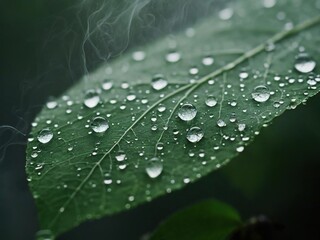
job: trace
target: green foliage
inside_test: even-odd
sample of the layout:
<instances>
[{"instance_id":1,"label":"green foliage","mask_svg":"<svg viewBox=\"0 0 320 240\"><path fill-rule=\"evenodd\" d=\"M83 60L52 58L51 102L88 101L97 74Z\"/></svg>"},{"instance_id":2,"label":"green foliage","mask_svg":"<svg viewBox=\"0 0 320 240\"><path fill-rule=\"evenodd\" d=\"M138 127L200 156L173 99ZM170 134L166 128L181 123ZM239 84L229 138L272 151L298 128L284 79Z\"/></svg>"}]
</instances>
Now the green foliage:
<instances>
[{"instance_id":1,"label":"green foliage","mask_svg":"<svg viewBox=\"0 0 320 240\"><path fill-rule=\"evenodd\" d=\"M258 0L243 0L232 6L233 11L228 10L204 20L193 28L179 34L166 37L135 52L123 55L111 63L107 63L83 79L60 98L49 102L35 120L27 151L27 174L39 213L41 228L50 230L54 236L68 230L86 220L98 218L128 209L184 186L219 168L239 154L268 123L287 109L293 109L318 92L319 76L315 64L320 62L318 45L320 17L313 1L279 1L273 8L265 8ZM185 113L181 107L187 104L192 104ZM304 13L297 8L297 4L303 5Z\"/></svg>"},{"instance_id":2,"label":"green foliage","mask_svg":"<svg viewBox=\"0 0 320 240\"><path fill-rule=\"evenodd\" d=\"M231 233L241 226L242 222L240 217L236 210L224 203L214 200L210 200L197 204L176 213L159 226L157 230L153 234L150 240L195 240L193 239L202 240L223 240L230 236Z\"/></svg>"}]
</instances>

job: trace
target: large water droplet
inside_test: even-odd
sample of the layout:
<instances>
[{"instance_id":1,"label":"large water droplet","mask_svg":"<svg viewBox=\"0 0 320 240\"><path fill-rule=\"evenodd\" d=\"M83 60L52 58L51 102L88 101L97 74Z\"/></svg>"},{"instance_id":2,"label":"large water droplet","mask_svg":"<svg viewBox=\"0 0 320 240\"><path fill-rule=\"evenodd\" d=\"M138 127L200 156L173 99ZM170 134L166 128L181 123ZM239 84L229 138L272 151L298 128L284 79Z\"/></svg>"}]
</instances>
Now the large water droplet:
<instances>
[{"instance_id":1,"label":"large water droplet","mask_svg":"<svg viewBox=\"0 0 320 240\"><path fill-rule=\"evenodd\" d=\"M257 86L252 93L252 98L257 102L262 103L267 101L270 97L270 93L267 87L263 85L259 85L261 86Z\"/></svg>"},{"instance_id":2,"label":"large water droplet","mask_svg":"<svg viewBox=\"0 0 320 240\"><path fill-rule=\"evenodd\" d=\"M178 115L181 120L186 121L190 121L195 118L195 117L197 113L197 109L191 104L183 104L180 108L178 112Z\"/></svg>"},{"instance_id":3,"label":"large water droplet","mask_svg":"<svg viewBox=\"0 0 320 240\"><path fill-rule=\"evenodd\" d=\"M53 134L51 130L49 129L44 129L40 131L37 137L38 141L41 143L45 144L50 142L53 137Z\"/></svg>"},{"instance_id":4,"label":"large water droplet","mask_svg":"<svg viewBox=\"0 0 320 240\"><path fill-rule=\"evenodd\" d=\"M157 90L161 90L165 88L168 84L168 82L166 78L162 75L161 74L157 74L152 78L152 82L151 82L153 89Z\"/></svg>"},{"instance_id":5,"label":"large water droplet","mask_svg":"<svg viewBox=\"0 0 320 240\"><path fill-rule=\"evenodd\" d=\"M219 18L222 20L228 20L233 16L234 12L232 8L224 8L226 9L222 9L219 13Z\"/></svg>"},{"instance_id":6,"label":"large water droplet","mask_svg":"<svg viewBox=\"0 0 320 240\"><path fill-rule=\"evenodd\" d=\"M89 91L88 89L85 93L84 105L89 108L93 108L97 106L100 100L100 98L98 94L95 90L91 89Z\"/></svg>"},{"instance_id":7,"label":"large water droplet","mask_svg":"<svg viewBox=\"0 0 320 240\"><path fill-rule=\"evenodd\" d=\"M297 71L301 73L307 73L311 72L315 69L316 65L316 63L308 54L304 53L300 53L296 58L295 64L294 66Z\"/></svg>"},{"instance_id":8,"label":"large water droplet","mask_svg":"<svg viewBox=\"0 0 320 240\"><path fill-rule=\"evenodd\" d=\"M193 143L199 142L203 137L204 135L204 133L202 129L198 127L193 127L187 132L187 136L186 136L188 140L189 141Z\"/></svg>"},{"instance_id":9,"label":"large water droplet","mask_svg":"<svg viewBox=\"0 0 320 240\"><path fill-rule=\"evenodd\" d=\"M147 162L146 171L146 172L150 178L156 178L162 173L163 169L163 165L161 161L158 157L153 157Z\"/></svg>"},{"instance_id":10,"label":"large water droplet","mask_svg":"<svg viewBox=\"0 0 320 240\"><path fill-rule=\"evenodd\" d=\"M94 132L99 133L104 133L109 127L108 121L105 118L101 117L96 117L92 120L91 125L91 127Z\"/></svg>"},{"instance_id":11,"label":"large water droplet","mask_svg":"<svg viewBox=\"0 0 320 240\"><path fill-rule=\"evenodd\" d=\"M213 96L208 96L205 102L207 106L212 107L216 106L217 102L216 98Z\"/></svg>"},{"instance_id":12,"label":"large water droplet","mask_svg":"<svg viewBox=\"0 0 320 240\"><path fill-rule=\"evenodd\" d=\"M218 127L225 127L226 125L226 123L221 119L220 118L217 122Z\"/></svg>"}]
</instances>

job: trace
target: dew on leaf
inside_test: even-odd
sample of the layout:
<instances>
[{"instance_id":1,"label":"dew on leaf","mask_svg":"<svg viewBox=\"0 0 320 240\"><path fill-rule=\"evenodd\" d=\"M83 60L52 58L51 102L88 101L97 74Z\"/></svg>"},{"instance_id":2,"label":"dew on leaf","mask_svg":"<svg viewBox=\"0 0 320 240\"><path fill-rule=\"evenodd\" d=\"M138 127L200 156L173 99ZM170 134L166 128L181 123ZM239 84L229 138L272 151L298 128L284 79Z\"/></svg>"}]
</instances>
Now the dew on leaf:
<instances>
[{"instance_id":1,"label":"dew on leaf","mask_svg":"<svg viewBox=\"0 0 320 240\"><path fill-rule=\"evenodd\" d=\"M236 148L236 150L239 154L240 153L244 151L244 146L240 146Z\"/></svg>"},{"instance_id":2,"label":"dew on leaf","mask_svg":"<svg viewBox=\"0 0 320 240\"><path fill-rule=\"evenodd\" d=\"M217 102L216 98L213 96L208 96L206 100L205 101L205 102L208 107L212 107L216 106Z\"/></svg>"},{"instance_id":3,"label":"dew on leaf","mask_svg":"<svg viewBox=\"0 0 320 240\"><path fill-rule=\"evenodd\" d=\"M108 121L104 118L99 116L100 117L96 117L92 120L91 124L91 128L94 132L99 133L104 133L109 127Z\"/></svg>"},{"instance_id":4,"label":"dew on leaf","mask_svg":"<svg viewBox=\"0 0 320 240\"><path fill-rule=\"evenodd\" d=\"M203 130L201 128L197 127L192 127L187 133L186 137L189 142L194 143L198 142L203 138L204 134Z\"/></svg>"},{"instance_id":5,"label":"dew on leaf","mask_svg":"<svg viewBox=\"0 0 320 240\"><path fill-rule=\"evenodd\" d=\"M262 85L255 87L255 88L251 95L252 95L252 98L257 102L262 103L267 101L270 97L270 93L267 87L263 85Z\"/></svg>"},{"instance_id":6,"label":"dew on leaf","mask_svg":"<svg viewBox=\"0 0 320 240\"><path fill-rule=\"evenodd\" d=\"M199 69L196 67L192 67L189 69L189 73L192 75L197 75L199 73Z\"/></svg>"},{"instance_id":7,"label":"dew on leaf","mask_svg":"<svg viewBox=\"0 0 320 240\"><path fill-rule=\"evenodd\" d=\"M163 169L163 165L161 161L158 157L154 157L149 160L148 161L146 167L146 172L150 178L156 178L162 173Z\"/></svg>"},{"instance_id":8,"label":"dew on leaf","mask_svg":"<svg viewBox=\"0 0 320 240\"><path fill-rule=\"evenodd\" d=\"M144 51L135 51L134 53L133 51L132 57L134 61L143 61L145 59L146 55Z\"/></svg>"},{"instance_id":9,"label":"dew on leaf","mask_svg":"<svg viewBox=\"0 0 320 240\"><path fill-rule=\"evenodd\" d=\"M238 130L241 132L245 130L246 126L247 125L243 123L239 123L238 126Z\"/></svg>"},{"instance_id":10,"label":"dew on leaf","mask_svg":"<svg viewBox=\"0 0 320 240\"><path fill-rule=\"evenodd\" d=\"M316 67L316 63L308 54L304 53L300 53L296 58L294 66L297 71L301 73L308 73L312 72L315 68Z\"/></svg>"},{"instance_id":11,"label":"dew on leaf","mask_svg":"<svg viewBox=\"0 0 320 240\"><path fill-rule=\"evenodd\" d=\"M214 62L214 58L210 56L207 56L202 59L202 64L206 66L209 66L213 64Z\"/></svg>"},{"instance_id":12,"label":"dew on leaf","mask_svg":"<svg viewBox=\"0 0 320 240\"><path fill-rule=\"evenodd\" d=\"M226 123L221 119L220 118L217 122L218 127L225 127L226 125Z\"/></svg>"},{"instance_id":13,"label":"dew on leaf","mask_svg":"<svg viewBox=\"0 0 320 240\"><path fill-rule=\"evenodd\" d=\"M152 84L153 89L157 90L161 90L165 88L168 84L168 82L166 78L161 74L157 74L153 76L151 84Z\"/></svg>"},{"instance_id":14,"label":"dew on leaf","mask_svg":"<svg viewBox=\"0 0 320 240\"><path fill-rule=\"evenodd\" d=\"M181 120L186 121L190 121L194 119L197 113L197 109L192 104L186 103L188 104L183 104L180 108L178 112L178 115Z\"/></svg>"},{"instance_id":15,"label":"dew on leaf","mask_svg":"<svg viewBox=\"0 0 320 240\"><path fill-rule=\"evenodd\" d=\"M111 89L113 85L113 83L108 79L107 79L103 81L101 87L102 85L102 89L106 91Z\"/></svg>"},{"instance_id":16,"label":"dew on leaf","mask_svg":"<svg viewBox=\"0 0 320 240\"><path fill-rule=\"evenodd\" d=\"M166 108L163 104L159 104L158 109L157 107L158 112L162 113L163 112L167 109Z\"/></svg>"},{"instance_id":17,"label":"dew on leaf","mask_svg":"<svg viewBox=\"0 0 320 240\"><path fill-rule=\"evenodd\" d=\"M165 58L167 62L171 63L175 63L179 61L181 58L181 56L179 52L175 51L171 52L169 52L166 56Z\"/></svg>"},{"instance_id":18,"label":"dew on leaf","mask_svg":"<svg viewBox=\"0 0 320 240\"><path fill-rule=\"evenodd\" d=\"M132 93L128 94L126 98L128 101L132 101L136 99L136 95Z\"/></svg>"},{"instance_id":19,"label":"dew on leaf","mask_svg":"<svg viewBox=\"0 0 320 240\"><path fill-rule=\"evenodd\" d=\"M112 183L112 179L109 173L105 174L105 179L104 177L103 183L106 185L110 185Z\"/></svg>"},{"instance_id":20,"label":"dew on leaf","mask_svg":"<svg viewBox=\"0 0 320 240\"><path fill-rule=\"evenodd\" d=\"M51 100L47 102L46 105L48 109L53 109L57 107L58 103L56 101L52 100Z\"/></svg>"},{"instance_id":21,"label":"dew on leaf","mask_svg":"<svg viewBox=\"0 0 320 240\"><path fill-rule=\"evenodd\" d=\"M100 100L100 98L98 94L95 90L91 89L85 92L84 105L89 108L93 108L97 106Z\"/></svg>"},{"instance_id":22,"label":"dew on leaf","mask_svg":"<svg viewBox=\"0 0 320 240\"><path fill-rule=\"evenodd\" d=\"M219 18L222 20L227 20L231 19L232 15L233 17L234 12L232 8L224 8L226 9L222 9L219 13Z\"/></svg>"},{"instance_id":23,"label":"dew on leaf","mask_svg":"<svg viewBox=\"0 0 320 240\"><path fill-rule=\"evenodd\" d=\"M126 155L124 151L123 150L119 150L115 157L117 161L122 162L120 161L124 161L126 159Z\"/></svg>"},{"instance_id":24,"label":"dew on leaf","mask_svg":"<svg viewBox=\"0 0 320 240\"><path fill-rule=\"evenodd\" d=\"M49 129L44 129L40 131L37 137L38 141L43 144L49 143L53 137L53 132Z\"/></svg>"}]
</instances>

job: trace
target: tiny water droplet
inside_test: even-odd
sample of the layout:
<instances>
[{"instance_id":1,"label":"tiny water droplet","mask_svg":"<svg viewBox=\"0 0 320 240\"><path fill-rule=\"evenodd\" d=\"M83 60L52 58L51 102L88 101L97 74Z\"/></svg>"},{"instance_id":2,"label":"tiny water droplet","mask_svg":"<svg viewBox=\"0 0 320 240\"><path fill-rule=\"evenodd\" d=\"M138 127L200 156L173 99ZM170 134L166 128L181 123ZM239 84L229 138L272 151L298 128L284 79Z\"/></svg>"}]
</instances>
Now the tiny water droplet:
<instances>
[{"instance_id":1,"label":"tiny water droplet","mask_svg":"<svg viewBox=\"0 0 320 240\"><path fill-rule=\"evenodd\" d=\"M144 51L135 51L134 53L133 51L132 57L134 61L143 61L145 59L146 55Z\"/></svg>"},{"instance_id":2,"label":"tiny water droplet","mask_svg":"<svg viewBox=\"0 0 320 240\"><path fill-rule=\"evenodd\" d=\"M53 137L53 134L51 130L49 129L44 129L40 131L37 137L38 141L43 144L49 143Z\"/></svg>"},{"instance_id":3,"label":"tiny water droplet","mask_svg":"<svg viewBox=\"0 0 320 240\"><path fill-rule=\"evenodd\" d=\"M183 104L180 108L178 112L178 115L181 120L186 121L190 121L194 119L197 113L197 109L191 104L186 103L188 104Z\"/></svg>"},{"instance_id":4,"label":"tiny water droplet","mask_svg":"<svg viewBox=\"0 0 320 240\"><path fill-rule=\"evenodd\" d=\"M123 150L119 150L116 156L115 155L116 160L120 162L125 160L126 159L126 155L124 151Z\"/></svg>"},{"instance_id":5,"label":"tiny water droplet","mask_svg":"<svg viewBox=\"0 0 320 240\"><path fill-rule=\"evenodd\" d=\"M104 178L103 182L105 185L109 185L113 182L112 181L111 177L109 173L108 173L106 175L105 173L105 178Z\"/></svg>"},{"instance_id":6,"label":"tiny water droplet","mask_svg":"<svg viewBox=\"0 0 320 240\"><path fill-rule=\"evenodd\" d=\"M113 85L113 83L108 79L107 79L103 81L102 85L102 89L106 91L111 89Z\"/></svg>"},{"instance_id":7,"label":"tiny water droplet","mask_svg":"<svg viewBox=\"0 0 320 240\"><path fill-rule=\"evenodd\" d=\"M97 106L100 100L100 98L98 94L95 90L91 89L89 91L88 89L85 93L84 105L89 108L93 108Z\"/></svg>"},{"instance_id":8,"label":"tiny water droplet","mask_svg":"<svg viewBox=\"0 0 320 240\"><path fill-rule=\"evenodd\" d=\"M296 58L294 66L297 71L301 73L308 73L312 72L315 68L316 67L316 63L308 54L304 53L300 53Z\"/></svg>"},{"instance_id":9,"label":"tiny water droplet","mask_svg":"<svg viewBox=\"0 0 320 240\"><path fill-rule=\"evenodd\" d=\"M252 93L252 95L251 93L253 99L257 102L262 103L267 101L270 97L270 93L267 87L263 85L259 85L261 86L257 86Z\"/></svg>"},{"instance_id":10,"label":"tiny water droplet","mask_svg":"<svg viewBox=\"0 0 320 240\"><path fill-rule=\"evenodd\" d=\"M228 20L233 16L234 12L232 8L224 8L226 9L222 9L219 13L219 18L222 20Z\"/></svg>"},{"instance_id":11,"label":"tiny water droplet","mask_svg":"<svg viewBox=\"0 0 320 240\"><path fill-rule=\"evenodd\" d=\"M245 130L246 126L247 125L243 123L239 123L238 126L238 130L241 132Z\"/></svg>"},{"instance_id":12,"label":"tiny water droplet","mask_svg":"<svg viewBox=\"0 0 320 240\"><path fill-rule=\"evenodd\" d=\"M203 138L204 134L203 130L201 128L197 127L193 127L187 132L187 136L186 137L188 141L194 143L198 142Z\"/></svg>"},{"instance_id":13,"label":"tiny water droplet","mask_svg":"<svg viewBox=\"0 0 320 240\"><path fill-rule=\"evenodd\" d=\"M217 122L218 127L225 127L226 125L226 123L221 119L220 118Z\"/></svg>"},{"instance_id":14,"label":"tiny water droplet","mask_svg":"<svg viewBox=\"0 0 320 240\"><path fill-rule=\"evenodd\" d=\"M166 56L166 61L170 63L174 63L178 62L181 58L181 56L179 52L175 51L171 52L169 52Z\"/></svg>"},{"instance_id":15,"label":"tiny water droplet","mask_svg":"<svg viewBox=\"0 0 320 240\"><path fill-rule=\"evenodd\" d=\"M276 0L263 0L262 2L264 7L267 8L271 8L275 6L276 2Z\"/></svg>"},{"instance_id":16,"label":"tiny water droplet","mask_svg":"<svg viewBox=\"0 0 320 240\"><path fill-rule=\"evenodd\" d=\"M202 59L202 64L206 66L209 66L213 64L214 62L214 58L210 56L207 56Z\"/></svg>"},{"instance_id":17,"label":"tiny water droplet","mask_svg":"<svg viewBox=\"0 0 320 240\"><path fill-rule=\"evenodd\" d=\"M146 168L146 172L150 178L156 178L162 173L163 169L163 165L161 161L158 157L154 157L149 160L148 160Z\"/></svg>"},{"instance_id":18,"label":"tiny water droplet","mask_svg":"<svg viewBox=\"0 0 320 240\"><path fill-rule=\"evenodd\" d=\"M153 89L157 90L161 90L165 88L168 84L168 82L166 78L161 74L157 74L152 78L152 82L151 82Z\"/></svg>"},{"instance_id":19,"label":"tiny water droplet","mask_svg":"<svg viewBox=\"0 0 320 240\"><path fill-rule=\"evenodd\" d=\"M216 106L217 102L216 98L213 96L208 96L205 102L208 107L212 107Z\"/></svg>"},{"instance_id":20,"label":"tiny water droplet","mask_svg":"<svg viewBox=\"0 0 320 240\"><path fill-rule=\"evenodd\" d=\"M46 105L48 109L53 109L57 107L58 103L56 101L52 100L51 100L47 102Z\"/></svg>"},{"instance_id":21,"label":"tiny water droplet","mask_svg":"<svg viewBox=\"0 0 320 240\"><path fill-rule=\"evenodd\" d=\"M236 148L236 150L239 154L240 153L244 151L244 146L240 146Z\"/></svg>"},{"instance_id":22,"label":"tiny water droplet","mask_svg":"<svg viewBox=\"0 0 320 240\"><path fill-rule=\"evenodd\" d=\"M109 127L108 121L105 118L101 117L96 117L92 120L91 124L91 128L94 132L99 133L104 133Z\"/></svg>"}]
</instances>

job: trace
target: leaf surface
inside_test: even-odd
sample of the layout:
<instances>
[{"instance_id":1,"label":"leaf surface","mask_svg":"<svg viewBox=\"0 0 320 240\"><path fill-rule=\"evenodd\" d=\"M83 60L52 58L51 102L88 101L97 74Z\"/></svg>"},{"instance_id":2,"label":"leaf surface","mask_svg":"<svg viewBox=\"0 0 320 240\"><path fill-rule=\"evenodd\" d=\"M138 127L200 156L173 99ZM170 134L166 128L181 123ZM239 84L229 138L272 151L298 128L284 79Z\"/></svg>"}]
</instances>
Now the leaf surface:
<instances>
[{"instance_id":1,"label":"leaf surface","mask_svg":"<svg viewBox=\"0 0 320 240\"><path fill-rule=\"evenodd\" d=\"M318 92L320 55L319 50L319 10L315 1L279 1L271 8L267 8L258 0L242 0L231 6L233 10L232 19L222 20L230 9L204 20L185 32L172 35L137 50L142 52L128 53L111 62L104 65L83 79L60 98L48 103L35 120L27 148L27 159L26 168L30 187L36 201L42 229L49 229L55 236L76 226L86 220L98 218L131 208L182 187L221 167L241 152L270 121L288 109L293 109ZM181 120L178 113L182 114L181 106L192 103L197 115L190 121ZM184 118L196 114L190 110ZM158 79L155 85L151 85L154 78Z\"/></svg>"}]
</instances>

